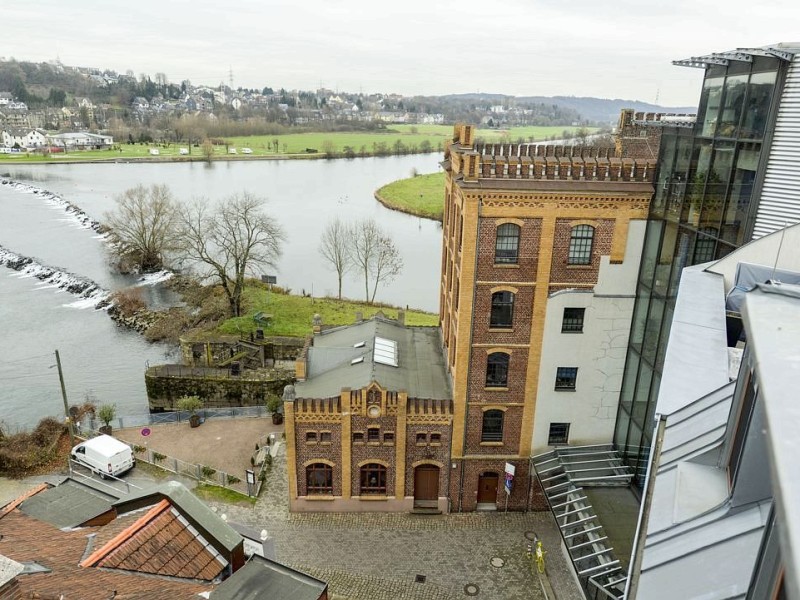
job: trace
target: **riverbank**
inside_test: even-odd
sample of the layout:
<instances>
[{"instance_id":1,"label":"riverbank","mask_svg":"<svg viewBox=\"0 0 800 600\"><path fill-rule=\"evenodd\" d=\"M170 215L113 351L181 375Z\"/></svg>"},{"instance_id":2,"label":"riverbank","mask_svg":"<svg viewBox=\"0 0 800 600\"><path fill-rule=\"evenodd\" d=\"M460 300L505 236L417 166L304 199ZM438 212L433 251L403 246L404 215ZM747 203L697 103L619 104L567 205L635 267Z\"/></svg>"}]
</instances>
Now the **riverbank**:
<instances>
[{"instance_id":1,"label":"riverbank","mask_svg":"<svg viewBox=\"0 0 800 600\"><path fill-rule=\"evenodd\" d=\"M374 192L375 199L388 208L409 214L442 222L443 217L445 173L435 173L427 175L419 175L409 178L395 181L380 188Z\"/></svg>"}]
</instances>

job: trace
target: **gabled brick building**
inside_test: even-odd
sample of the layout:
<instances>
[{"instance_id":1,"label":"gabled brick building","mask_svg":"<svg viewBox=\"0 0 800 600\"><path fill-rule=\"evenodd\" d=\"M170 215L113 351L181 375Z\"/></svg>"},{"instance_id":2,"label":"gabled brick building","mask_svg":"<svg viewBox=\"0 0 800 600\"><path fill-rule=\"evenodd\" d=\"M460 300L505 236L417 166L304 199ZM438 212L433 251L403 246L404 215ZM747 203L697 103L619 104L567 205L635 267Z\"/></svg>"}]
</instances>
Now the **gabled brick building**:
<instances>
[{"instance_id":1,"label":"gabled brick building","mask_svg":"<svg viewBox=\"0 0 800 600\"><path fill-rule=\"evenodd\" d=\"M503 484L506 463L516 470L507 507L517 510L536 505L536 487L529 471L530 456L555 445L608 442L612 437L639 262L656 165L659 130L636 124L670 117L622 112L615 148L540 146L525 144L475 144L473 126L457 125L443 163L446 176L440 299L440 317L448 370L453 382L454 418L450 486L451 511L503 508L507 499Z\"/></svg>"},{"instance_id":2,"label":"gabled brick building","mask_svg":"<svg viewBox=\"0 0 800 600\"><path fill-rule=\"evenodd\" d=\"M439 329L429 327L406 327L401 323L377 316L369 320L320 332L310 339L296 363L296 383L292 397L286 397L284 402L290 506L291 511L447 511L447 492L451 469L449 459L453 413L451 394L442 354Z\"/></svg>"}]
</instances>

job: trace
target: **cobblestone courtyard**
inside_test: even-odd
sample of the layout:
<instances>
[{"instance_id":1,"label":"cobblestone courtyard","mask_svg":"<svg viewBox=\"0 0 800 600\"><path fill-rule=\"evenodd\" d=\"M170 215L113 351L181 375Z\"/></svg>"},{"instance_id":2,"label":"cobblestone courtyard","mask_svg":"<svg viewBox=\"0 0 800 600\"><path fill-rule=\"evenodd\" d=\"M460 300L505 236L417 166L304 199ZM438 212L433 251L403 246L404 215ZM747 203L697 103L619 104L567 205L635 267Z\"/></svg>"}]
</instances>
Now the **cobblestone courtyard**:
<instances>
[{"instance_id":1,"label":"cobblestone courtyard","mask_svg":"<svg viewBox=\"0 0 800 600\"><path fill-rule=\"evenodd\" d=\"M443 600L472 597L488 600L528 600L545 598L538 580L525 556L527 537L536 532L548 550L548 575L558 600L569 600L582 598L559 551L559 534L549 513L473 513L431 516L392 513L306 514L289 514L285 459L282 444L267 480L267 489L252 508L217 504L217 509L232 521L267 530L275 540L277 559L327 580L333 597L360 600L404 599ZM417 575L424 575L425 583L414 582Z\"/></svg>"}]
</instances>

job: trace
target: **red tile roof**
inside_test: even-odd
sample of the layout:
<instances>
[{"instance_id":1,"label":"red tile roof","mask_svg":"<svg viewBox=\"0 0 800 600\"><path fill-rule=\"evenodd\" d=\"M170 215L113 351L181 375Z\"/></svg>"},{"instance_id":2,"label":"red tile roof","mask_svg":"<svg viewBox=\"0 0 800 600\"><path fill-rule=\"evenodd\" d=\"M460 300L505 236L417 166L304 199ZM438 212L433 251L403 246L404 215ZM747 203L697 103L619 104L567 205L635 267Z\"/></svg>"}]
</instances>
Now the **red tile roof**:
<instances>
[{"instance_id":1,"label":"red tile roof","mask_svg":"<svg viewBox=\"0 0 800 600\"><path fill-rule=\"evenodd\" d=\"M83 568L78 565L87 549L90 536L101 531L103 527L90 527L67 531L62 531L47 523L31 518L17 510L13 510L0 519L0 553L18 562L35 561L52 572L17 576L23 598L38 594L43 598L58 598L63 595L64 600L107 600L116 591L115 600L162 600L197 599L197 593L213 590L213 585L149 575L116 569L94 568Z\"/></svg>"}]
</instances>

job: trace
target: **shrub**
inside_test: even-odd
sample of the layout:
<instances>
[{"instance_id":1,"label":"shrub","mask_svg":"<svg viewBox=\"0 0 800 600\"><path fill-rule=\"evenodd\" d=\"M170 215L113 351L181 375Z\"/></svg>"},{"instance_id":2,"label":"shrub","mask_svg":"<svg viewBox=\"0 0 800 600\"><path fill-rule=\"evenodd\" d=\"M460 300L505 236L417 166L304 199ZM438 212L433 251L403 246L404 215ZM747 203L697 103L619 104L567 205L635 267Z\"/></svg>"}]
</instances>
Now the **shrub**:
<instances>
[{"instance_id":1,"label":"shrub","mask_svg":"<svg viewBox=\"0 0 800 600\"><path fill-rule=\"evenodd\" d=\"M266 400L266 406L267 410L271 413L279 412L283 404L282 398L273 393L269 393Z\"/></svg>"},{"instance_id":2,"label":"shrub","mask_svg":"<svg viewBox=\"0 0 800 600\"><path fill-rule=\"evenodd\" d=\"M217 471L213 468L205 465L201 467L201 472L203 477L207 479L210 479Z\"/></svg>"},{"instance_id":3,"label":"shrub","mask_svg":"<svg viewBox=\"0 0 800 600\"><path fill-rule=\"evenodd\" d=\"M176 408L181 411L185 411L189 412L193 415L199 410L203 408L203 402L197 395L187 395L178 399L176 403Z\"/></svg>"},{"instance_id":4,"label":"shrub","mask_svg":"<svg viewBox=\"0 0 800 600\"><path fill-rule=\"evenodd\" d=\"M233 485L240 482L242 480L241 479L237 477L232 475L227 475L227 480L229 485Z\"/></svg>"},{"instance_id":5,"label":"shrub","mask_svg":"<svg viewBox=\"0 0 800 600\"><path fill-rule=\"evenodd\" d=\"M114 292L111 296L112 301L122 316L129 317L146 307L146 304L142 297L141 289L137 288L130 288Z\"/></svg>"},{"instance_id":6,"label":"shrub","mask_svg":"<svg viewBox=\"0 0 800 600\"><path fill-rule=\"evenodd\" d=\"M157 463L165 459L166 455L154 451L152 454L152 460Z\"/></svg>"},{"instance_id":7,"label":"shrub","mask_svg":"<svg viewBox=\"0 0 800 600\"><path fill-rule=\"evenodd\" d=\"M103 422L105 426L109 426L111 422L115 419L116 415L116 406L111 404L101 404L97 410L96 414L99 419Z\"/></svg>"}]
</instances>

